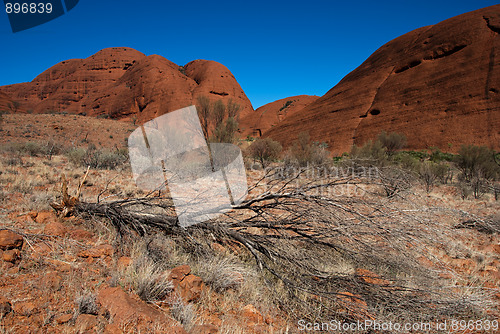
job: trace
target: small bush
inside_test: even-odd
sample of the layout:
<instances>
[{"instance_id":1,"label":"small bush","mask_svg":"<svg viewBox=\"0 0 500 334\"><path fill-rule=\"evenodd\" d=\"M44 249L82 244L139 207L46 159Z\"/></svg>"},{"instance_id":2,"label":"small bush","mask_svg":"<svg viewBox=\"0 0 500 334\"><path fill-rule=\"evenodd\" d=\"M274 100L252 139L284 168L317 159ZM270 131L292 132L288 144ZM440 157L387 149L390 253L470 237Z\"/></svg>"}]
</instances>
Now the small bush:
<instances>
[{"instance_id":1,"label":"small bush","mask_svg":"<svg viewBox=\"0 0 500 334\"><path fill-rule=\"evenodd\" d=\"M390 133L389 134L384 131L382 131L378 136L377 138L381 145L385 148L388 155L391 156L397 151L405 147L406 145L406 136L402 134L394 132Z\"/></svg>"},{"instance_id":2,"label":"small bush","mask_svg":"<svg viewBox=\"0 0 500 334\"><path fill-rule=\"evenodd\" d=\"M329 152L326 150L327 146L325 143L313 142L310 141L310 135L306 132L302 132L298 134L298 138L292 145L289 149L285 158L285 165L297 165L303 167L310 165L323 165L329 161Z\"/></svg>"},{"instance_id":3,"label":"small bush","mask_svg":"<svg viewBox=\"0 0 500 334\"><path fill-rule=\"evenodd\" d=\"M264 169L269 162L277 159L282 150L282 147L280 143L270 138L259 138L252 143L248 148L249 155L255 160L258 160L261 164Z\"/></svg>"},{"instance_id":4,"label":"small bush","mask_svg":"<svg viewBox=\"0 0 500 334\"><path fill-rule=\"evenodd\" d=\"M278 110L281 111L289 107L293 102L292 100L287 100L285 104Z\"/></svg>"},{"instance_id":5,"label":"small bush","mask_svg":"<svg viewBox=\"0 0 500 334\"><path fill-rule=\"evenodd\" d=\"M364 145L359 147L354 144L351 150L350 155L351 160L360 165L367 166L381 166L387 164L386 149L380 141L367 141Z\"/></svg>"},{"instance_id":6,"label":"small bush","mask_svg":"<svg viewBox=\"0 0 500 334\"><path fill-rule=\"evenodd\" d=\"M113 151L107 150L97 150L94 145L89 145L88 149L80 148L75 148L68 151L66 155L70 162L78 166L86 167L89 166L96 169L114 169L119 166L122 165L128 161L128 156L125 150L117 150Z\"/></svg>"},{"instance_id":7,"label":"small bush","mask_svg":"<svg viewBox=\"0 0 500 334\"><path fill-rule=\"evenodd\" d=\"M442 164L438 164L431 161L426 161L421 163L418 174L425 187L427 194L431 191L434 186L436 182L440 181L442 182L446 179L446 175L448 171L448 166Z\"/></svg>"},{"instance_id":8,"label":"small bush","mask_svg":"<svg viewBox=\"0 0 500 334\"><path fill-rule=\"evenodd\" d=\"M500 172L500 168L495 159L495 152L485 146L463 145L459 151L459 155L455 159L455 163L460 172L459 179L471 189L475 198L479 198L482 194L488 190L487 184L493 180L498 179Z\"/></svg>"}]
</instances>

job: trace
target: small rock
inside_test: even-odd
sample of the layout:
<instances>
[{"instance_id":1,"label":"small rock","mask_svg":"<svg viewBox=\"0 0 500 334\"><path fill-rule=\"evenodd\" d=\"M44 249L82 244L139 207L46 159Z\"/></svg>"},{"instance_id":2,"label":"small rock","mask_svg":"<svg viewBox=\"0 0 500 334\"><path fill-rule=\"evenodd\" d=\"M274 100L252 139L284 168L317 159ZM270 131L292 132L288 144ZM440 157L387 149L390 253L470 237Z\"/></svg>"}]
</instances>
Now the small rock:
<instances>
[{"instance_id":1,"label":"small rock","mask_svg":"<svg viewBox=\"0 0 500 334\"><path fill-rule=\"evenodd\" d=\"M54 222L57 221L57 217L54 212L50 211L41 211L37 213L36 212L36 216L33 212L33 214L30 213L30 215L35 221L36 222L40 224L46 224L50 222Z\"/></svg>"},{"instance_id":2,"label":"small rock","mask_svg":"<svg viewBox=\"0 0 500 334\"><path fill-rule=\"evenodd\" d=\"M242 316L246 318L249 322L254 323L256 324L261 323L265 320L264 319L261 313L256 309L254 305L250 304L247 305L242 308Z\"/></svg>"},{"instance_id":3,"label":"small rock","mask_svg":"<svg viewBox=\"0 0 500 334\"><path fill-rule=\"evenodd\" d=\"M9 250L3 251L2 257L4 261L14 263L21 258L21 251L20 253L19 249L11 249Z\"/></svg>"},{"instance_id":4,"label":"small rock","mask_svg":"<svg viewBox=\"0 0 500 334\"><path fill-rule=\"evenodd\" d=\"M3 250L7 250L17 248L17 249L21 249L23 244L23 237L20 235L9 230L0 230L0 249Z\"/></svg>"},{"instance_id":5,"label":"small rock","mask_svg":"<svg viewBox=\"0 0 500 334\"><path fill-rule=\"evenodd\" d=\"M95 235L91 232L83 229L77 229L75 230L70 232L71 239L72 238L81 241L92 239L94 236Z\"/></svg>"},{"instance_id":6,"label":"small rock","mask_svg":"<svg viewBox=\"0 0 500 334\"><path fill-rule=\"evenodd\" d=\"M191 272L191 269L189 265L181 265L171 270L171 272L169 276L169 279L174 280L181 280Z\"/></svg>"},{"instance_id":7,"label":"small rock","mask_svg":"<svg viewBox=\"0 0 500 334\"><path fill-rule=\"evenodd\" d=\"M87 258L97 258L107 256L112 256L114 252L114 250L112 246L107 244L103 244L91 249L85 250L78 253L79 258L80 257Z\"/></svg>"},{"instance_id":8,"label":"small rock","mask_svg":"<svg viewBox=\"0 0 500 334\"><path fill-rule=\"evenodd\" d=\"M77 319L75 323L75 327L78 332L81 333L86 333L92 329L97 327L99 322L98 321L97 316L88 314L80 314Z\"/></svg>"},{"instance_id":9,"label":"small rock","mask_svg":"<svg viewBox=\"0 0 500 334\"><path fill-rule=\"evenodd\" d=\"M123 256L119 258L117 262L117 266L119 270L124 270L128 268L133 262L133 260L129 257Z\"/></svg>"},{"instance_id":10,"label":"small rock","mask_svg":"<svg viewBox=\"0 0 500 334\"><path fill-rule=\"evenodd\" d=\"M58 324L63 324L69 322L72 318L73 317L72 314L65 314L56 318L55 321Z\"/></svg>"},{"instance_id":11,"label":"small rock","mask_svg":"<svg viewBox=\"0 0 500 334\"><path fill-rule=\"evenodd\" d=\"M201 296L203 290L204 284L201 278L197 276L189 274L191 275L186 276L183 280L178 283L177 288L174 280L174 288L179 294L186 302L190 302L198 300Z\"/></svg>"},{"instance_id":12,"label":"small rock","mask_svg":"<svg viewBox=\"0 0 500 334\"><path fill-rule=\"evenodd\" d=\"M41 280L41 283L43 286L52 290L59 290L61 287L62 278L55 272L50 272L46 274L45 275Z\"/></svg>"},{"instance_id":13,"label":"small rock","mask_svg":"<svg viewBox=\"0 0 500 334\"><path fill-rule=\"evenodd\" d=\"M21 315L25 316L29 316L36 312L36 306L31 302L20 302L13 305L13 309L15 313Z\"/></svg>"},{"instance_id":14,"label":"small rock","mask_svg":"<svg viewBox=\"0 0 500 334\"><path fill-rule=\"evenodd\" d=\"M4 316L6 314L11 312L12 310L12 306L10 302L4 297L0 296L0 316Z\"/></svg>"},{"instance_id":15,"label":"small rock","mask_svg":"<svg viewBox=\"0 0 500 334\"><path fill-rule=\"evenodd\" d=\"M107 324L104 329L104 334L123 334L123 332L118 325L114 324Z\"/></svg>"},{"instance_id":16,"label":"small rock","mask_svg":"<svg viewBox=\"0 0 500 334\"><path fill-rule=\"evenodd\" d=\"M204 324L202 325L197 325L193 327L192 331L193 333L202 334L217 334L219 331L217 327L213 325L208 324Z\"/></svg>"},{"instance_id":17,"label":"small rock","mask_svg":"<svg viewBox=\"0 0 500 334\"><path fill-rule=\"evenodd\" d=\"M48 235L55 236L63 236L66 234L67 230L65 226L61 223L57 221L54 221L47 223L44 228L44 233Z\"/></svg>"},{"instance_id":18,"label":"small rock","mask_svg":"<svg viewBox=\"0 0 500 334\"><path fill-rule=\"evenodd\" d=\"M202 290L204 285L202 279L197 276L190 274L191 268L187 265L182 265L173 269L169 275L169 279L173 282L174 289L182 298L185 302L189 302L197 300L201 295Z\"/></svg>"}]
</instances>

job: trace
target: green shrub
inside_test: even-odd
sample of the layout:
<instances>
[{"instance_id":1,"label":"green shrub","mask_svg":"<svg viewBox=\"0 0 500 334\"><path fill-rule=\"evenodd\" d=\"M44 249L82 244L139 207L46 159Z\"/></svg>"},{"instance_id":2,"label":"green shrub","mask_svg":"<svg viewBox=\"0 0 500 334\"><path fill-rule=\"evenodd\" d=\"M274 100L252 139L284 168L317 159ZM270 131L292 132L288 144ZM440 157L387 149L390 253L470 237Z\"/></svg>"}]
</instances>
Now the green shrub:
<instances>
[{"instance_id":1,"label":"green shrub","mask_svg":"<svg viewBox=\"0 0 500 334\"><path fill-rule=\"evenodd\" d=\"M434 162L438 162L445 161L451 162L455 159L455 155L454 155L450 153L443 152L438 148L432 147L431 149L431 153L429 159Z\"/></svg>"},{"instance_id":2,"label":"green shrub","mask_svg":"<svg viewBox=\"0 0 500 334\"><path fill-rule=\"evenodd\" d=\"M281 111L289 107L293 102L292 100L287 100L285 104L278 110Z\"/></svg>"}]
</instances>

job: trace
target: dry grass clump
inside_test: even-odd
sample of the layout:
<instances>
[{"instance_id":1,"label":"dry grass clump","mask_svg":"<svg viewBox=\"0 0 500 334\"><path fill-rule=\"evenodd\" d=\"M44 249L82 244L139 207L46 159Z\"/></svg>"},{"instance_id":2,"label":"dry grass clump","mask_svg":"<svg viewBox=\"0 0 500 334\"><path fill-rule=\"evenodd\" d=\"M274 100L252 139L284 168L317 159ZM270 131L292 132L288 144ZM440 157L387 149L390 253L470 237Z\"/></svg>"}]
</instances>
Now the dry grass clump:
<instances>
[{"instance_id":1,"label":"dry grass clump","mask_svg":"<svg viewBox=\"0 0 500 334\"><path fill-rule=\"evenodd\" d=\"M251 279L253 273L240 262L239 264L234 258L227 256L218 256L206 259L200 262L197 272L204 282L217 292L221 293L222 292L229 289L239 289L247 279Z\"/></svg>"},{"instance_id":2,"label":"dry grass clump","mask_svg":"<svg viewBox=\"0 0 500 334\"><path fill-rule=\"evenodd\" d=\"M148 255L145 242L138 242L132 251L133 264L126 270L125 277L126 275L125 281L132 286L133 289L141 299L148 302L152 302L164 299L173 289L172 281L168 279L169 272L164 265L154 260Z\"/></svg>"},{"instance_id":3,"label":"dry grass clump","mask_svg":"<svg viewBox=\"0 0 500 334\"><path fill-rule=\"evenodd\" d=\"M98 313L98 306L96 300L97 297L96 294L88 291L82 293L78 295L75 301L76 306L78 314L86 314L97 315Z\"/></svg>"},{"instance_id":4,"label":"dry grass clump","mask_svg":"<svg viewBox=\"0 0 500 334\"><path fill-rule=\"evenodd\" d=\"M172 317L181 323L188 333L194 326L197 322L197 318L195 306L190 303L185 303L180 296L175 296L169 301L170 311Z\"/></svg>"}]
</instances>

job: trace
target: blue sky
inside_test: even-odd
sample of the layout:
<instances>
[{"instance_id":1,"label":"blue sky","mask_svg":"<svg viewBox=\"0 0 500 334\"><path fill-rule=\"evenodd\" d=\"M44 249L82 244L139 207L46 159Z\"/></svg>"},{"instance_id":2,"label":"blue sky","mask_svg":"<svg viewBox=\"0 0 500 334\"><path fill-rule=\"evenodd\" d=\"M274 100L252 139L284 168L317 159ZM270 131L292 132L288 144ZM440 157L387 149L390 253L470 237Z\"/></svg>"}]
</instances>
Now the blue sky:
<instances>
[{"instance_id":1,"label":"blue sky","mask_svg":"<svg viewBox=\"0 0 500 334\"><path fill-rule=\"evenodd\" d=\"M46 69L63 60L74 58L85 58L104 48L118 46L132 47L148 55L159 54L181 66L195 59L215 60L227 66L235 76L255 108L278 99L300 94L323 95L347 74L358 66L373 52L388 41L414 29L435 23L466 12L496 4L496 1L422 0L417 2L401 1L263 1L184 1L80 0L79 4L65 15L45 24L22 32L12 33L5 11L0 14L1 64L0 85L29 81Z\"/></svg>"}]
</instances>

